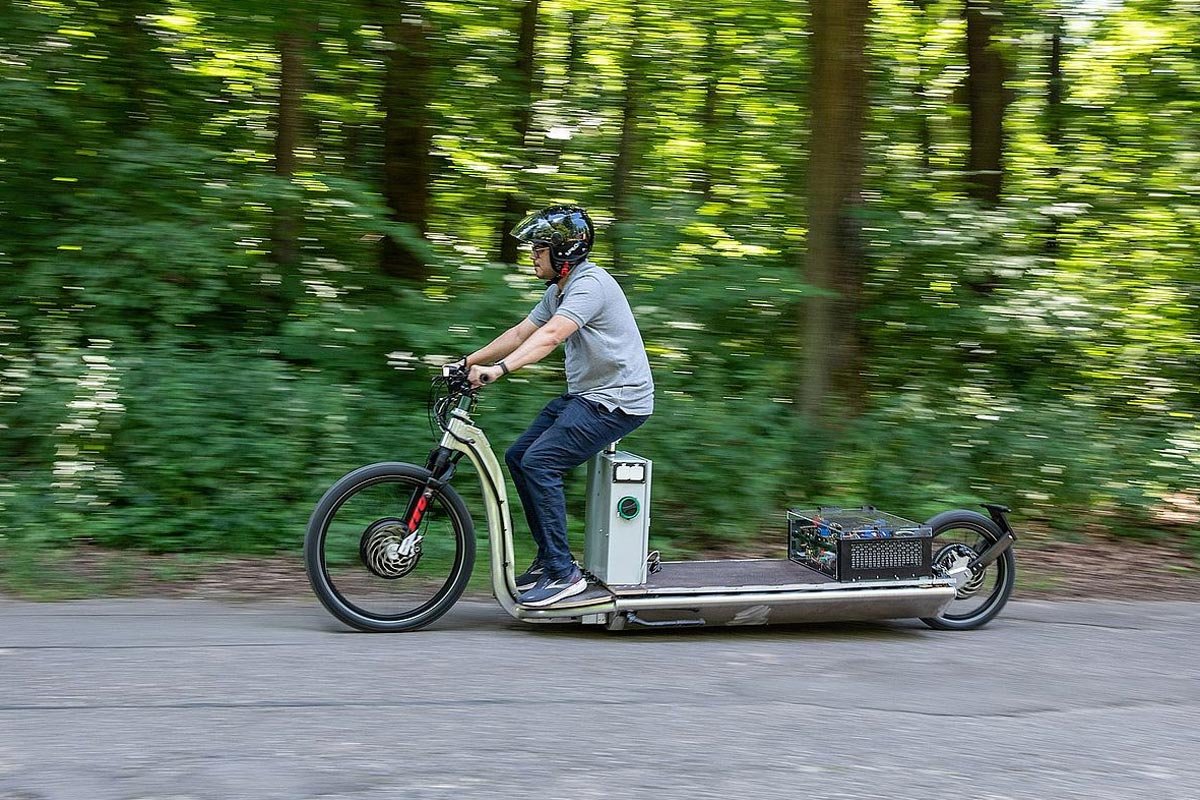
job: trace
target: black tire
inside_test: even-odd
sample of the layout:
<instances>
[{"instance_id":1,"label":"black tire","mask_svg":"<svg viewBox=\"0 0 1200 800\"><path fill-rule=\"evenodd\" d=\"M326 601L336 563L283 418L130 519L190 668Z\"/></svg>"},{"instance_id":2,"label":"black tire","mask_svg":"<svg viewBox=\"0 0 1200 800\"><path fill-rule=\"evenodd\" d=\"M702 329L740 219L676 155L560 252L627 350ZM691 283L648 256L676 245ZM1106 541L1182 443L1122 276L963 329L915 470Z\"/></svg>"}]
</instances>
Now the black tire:
<instances>
[{"instance_id":1,"label":"black tire","mask_svg":"<svg viewBox=\"0 0 1200 800\"><path fill-rule=\"evenodd\" d=\"M972 630L983 626L1000 613L1012 593L1016 577L1016 564L1014 552L1011 547L981 573L981 584L975 592L963 598L963 590L938 617L922 618L922 622L936 630ZM988 517L970 510L954 510L941 513L925 523L933 529L933 549L935 564L939 552L956 541L961 541L978 553L1004 535L996 523ZM978 596L982 596L982 601L968 606L960 605Z\"/></svg>"},{"instance_id":2,"label":"black tire","mask_svg":"<svg viewBox=\"0 0 1200 800\"><path fill-rule=\"evenodd\" d=\"M409 463L392 462L367 465L344 476L323 495L309 521L304 544L305 567L313 590L330 614L349 626L365 632L397 632L417 630L437 620L459 599L470 578L476 555L474 528L464 501L449 485L437 490L427 509L421 527L425 539L442 550L430 563L433 573L441 575L443 561L448 561L446 579L439 584L427 575L384 576L369 568L360 554L361 540L355 540L354 533L366 519L368 530L379 523L397 522L414 490L423 485L430 473L422 467ZM369 502L335 526L338 511L375 488ZM367 607L352 590L360 587L371 597L384 595L383 607ZM410 569L414 574L426 556L423 551ZM428 592L430 598L419 603ZM413 608L399 608L412 603Z\"/></svg>"}]
</instances>

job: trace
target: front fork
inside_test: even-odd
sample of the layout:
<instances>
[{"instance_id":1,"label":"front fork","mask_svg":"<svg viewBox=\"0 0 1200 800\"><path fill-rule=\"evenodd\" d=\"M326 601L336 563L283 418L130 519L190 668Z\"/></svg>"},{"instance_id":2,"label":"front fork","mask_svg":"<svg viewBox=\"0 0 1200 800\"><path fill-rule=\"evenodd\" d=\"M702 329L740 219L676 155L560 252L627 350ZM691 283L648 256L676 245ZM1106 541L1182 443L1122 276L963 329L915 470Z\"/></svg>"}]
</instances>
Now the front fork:
<instances>
[{"instance_id":1,"label":"front fork","mask_svg":"<svg viewBox=\"0 0 1200 800\"><path fill-rule=\"evenodd\" d=\"M452 478L456 470L457 463L464 454L460 451L455 451L443 446L439 446L430 451L425 467L430 473L423 486L414 490L403 518L408 531L413 532L418 530L425 512L434 494Z\"/></svg>"}]
</instances>

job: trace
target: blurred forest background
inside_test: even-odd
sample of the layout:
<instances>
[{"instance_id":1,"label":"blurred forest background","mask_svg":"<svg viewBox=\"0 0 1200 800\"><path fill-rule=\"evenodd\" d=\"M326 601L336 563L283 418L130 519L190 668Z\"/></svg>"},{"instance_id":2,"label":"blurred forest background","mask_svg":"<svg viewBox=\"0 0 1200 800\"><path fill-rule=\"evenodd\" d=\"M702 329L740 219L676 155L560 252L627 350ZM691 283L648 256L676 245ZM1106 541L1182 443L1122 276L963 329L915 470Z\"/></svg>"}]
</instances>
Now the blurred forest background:
<instances>
[{"instance_id":1,"label":"blurred forest background","mask_svg":"<svg viewBox=\"0 0 1200 800\"><path fill-rule=\"evenodd\" d=\"M7 556L78 540L158 551L297 550L311 509L328 483L363 462L423 459L432 444L425 403L434 365L480 346L528 312L543 287L505 232L524 212L558 200L586 204L599 226L595 260L619 278L637 313L658 383L658 412L626 445L656 461L654 544L682 553L784 542L778 514L791 503L870 503L914 517L983 499L1013 505L1021 520L1068 532L1087 524L1122 534L1200 543L1200 0L495 0L491 4L453 0L6 0L0 19L0 544ZM559 354L485 392L478 418L500 451L564 385ZM456 485L478 495L468 473Z\"/></svg>"}]
</instances>

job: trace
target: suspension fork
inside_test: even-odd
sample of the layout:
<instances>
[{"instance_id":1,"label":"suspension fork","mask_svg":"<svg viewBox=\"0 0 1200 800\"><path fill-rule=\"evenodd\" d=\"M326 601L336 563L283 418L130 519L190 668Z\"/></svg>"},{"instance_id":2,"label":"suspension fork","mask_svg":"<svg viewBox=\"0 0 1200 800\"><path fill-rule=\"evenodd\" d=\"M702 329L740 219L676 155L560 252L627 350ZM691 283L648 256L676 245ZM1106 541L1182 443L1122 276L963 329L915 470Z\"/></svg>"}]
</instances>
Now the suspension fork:
<instances>
[{"instance_id":1,"label":"suspension fork","mask_svg":"<svg viewBox=\"0 0 1200 800\"><path fill-rule=\"evenodd\" d=\"M425 512L435 492L442 488L454 475L458 461L464 454L460 451L455 451L443 446L439 446L430 451L425 467L430 473L423 486L415 489L403 516L409 533L418 530Z\"/></svg>"}]
</instances>

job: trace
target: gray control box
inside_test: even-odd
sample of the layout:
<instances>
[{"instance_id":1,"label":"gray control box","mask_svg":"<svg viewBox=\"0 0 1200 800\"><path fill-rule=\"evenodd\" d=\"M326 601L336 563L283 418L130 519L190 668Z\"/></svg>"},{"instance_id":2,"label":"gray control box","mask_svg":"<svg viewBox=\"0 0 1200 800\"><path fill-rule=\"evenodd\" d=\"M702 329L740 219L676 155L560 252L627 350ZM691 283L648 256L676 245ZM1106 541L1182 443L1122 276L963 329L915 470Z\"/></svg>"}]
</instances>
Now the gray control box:
<instances>
[{"instance_id":1,"label":"gray control box","mask_svg":"<svg viewBox=\"0 0 1200 800\"><path fill-rule=\"evenodd\" d=\"M637 585L646 583L646 564L650 518L650 497L652 461L624 451L601 451L589 462L584 567L607 585Z\"/></svg>"}]
</instances>

